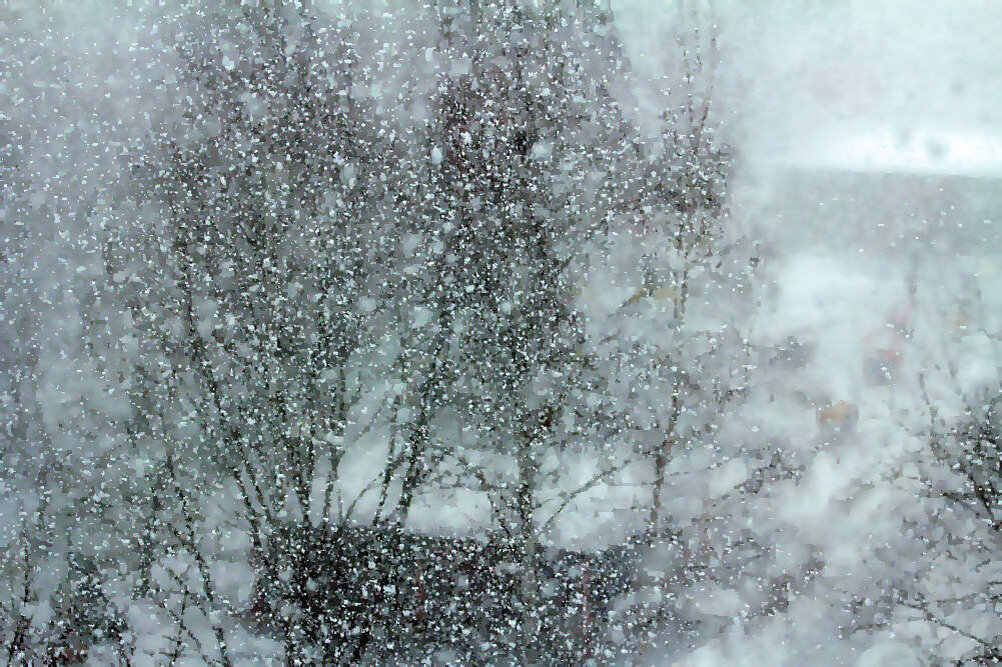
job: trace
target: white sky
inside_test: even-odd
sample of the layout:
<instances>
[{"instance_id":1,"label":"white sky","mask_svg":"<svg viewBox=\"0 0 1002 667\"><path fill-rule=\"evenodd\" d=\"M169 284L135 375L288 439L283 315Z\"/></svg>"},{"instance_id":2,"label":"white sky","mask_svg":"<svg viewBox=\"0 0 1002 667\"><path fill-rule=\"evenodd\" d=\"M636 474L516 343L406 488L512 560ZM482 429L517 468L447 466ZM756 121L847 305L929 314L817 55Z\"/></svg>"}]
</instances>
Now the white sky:
<instances>
[{"instance_id":1,"label":"white sky","mask_svg":"<svg viewBox=\"0 0 1002 667\"><path fill-rule=\"evenodd\" d=\"M765 158L792 155L795 161L813 156L824 161L857 159L821 154L846 150L885 163L889 161L914 166L920 158L938 157L945 172L1002 172L1002 3L990 0L925 0L921 2L858 0L802 0L794 2L680 2L676 0L613 0L618 22L629 36L627 47L633 60L650 72L668 67L676 52L672 23L681 12L691 14L696 7L703 24L718 23L724 55L719 78L718 110L737 118L742 148ZM846 137L854 137L855 146L842 145Z\"/></svg>"}]
</instances>

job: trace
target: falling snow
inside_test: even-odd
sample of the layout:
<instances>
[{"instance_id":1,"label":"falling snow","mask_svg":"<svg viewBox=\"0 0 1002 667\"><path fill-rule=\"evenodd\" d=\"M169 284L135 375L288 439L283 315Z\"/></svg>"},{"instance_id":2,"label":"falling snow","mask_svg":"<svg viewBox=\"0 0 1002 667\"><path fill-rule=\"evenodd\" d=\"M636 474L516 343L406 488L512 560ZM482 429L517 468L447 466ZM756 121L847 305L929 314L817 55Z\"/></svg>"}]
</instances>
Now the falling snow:
<instances>
[{"instance_id":1,"label":"falling snow","mask_svg":"<svg viewBox=\"0 0 1002 667\"><path fill-rule=\"evenodd\" d=\"M9 2L0 9L0 571L0 654L12 664L991 664L1002 660L1002 252L1002 147L997 133L998 9L933 4L943 21L926 29L902 3L802 3L761 12L736 3L478 0L331 2Z\"/></svg>"}]
</instances>

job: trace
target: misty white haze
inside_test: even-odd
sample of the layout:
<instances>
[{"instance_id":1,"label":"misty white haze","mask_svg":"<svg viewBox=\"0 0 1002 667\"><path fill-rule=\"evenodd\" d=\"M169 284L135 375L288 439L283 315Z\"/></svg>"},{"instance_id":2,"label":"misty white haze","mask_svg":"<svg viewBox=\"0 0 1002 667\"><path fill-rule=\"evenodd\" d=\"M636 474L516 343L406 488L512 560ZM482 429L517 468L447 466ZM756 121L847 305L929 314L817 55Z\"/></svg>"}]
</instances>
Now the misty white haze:
<instances>
[{"instance_id":1,"label":"misty white haze","mask_svg":"<svg viewBox=\"0 0 1002 667\"><path fill-rule=\"evenodd\" d=\"M466 0L330 2L17 2L0 7L0 650L10 664L531 664L832 665L999 664L1002 655L1002 8L991 2L715 2Z\"/></svg>"}]
</instances>

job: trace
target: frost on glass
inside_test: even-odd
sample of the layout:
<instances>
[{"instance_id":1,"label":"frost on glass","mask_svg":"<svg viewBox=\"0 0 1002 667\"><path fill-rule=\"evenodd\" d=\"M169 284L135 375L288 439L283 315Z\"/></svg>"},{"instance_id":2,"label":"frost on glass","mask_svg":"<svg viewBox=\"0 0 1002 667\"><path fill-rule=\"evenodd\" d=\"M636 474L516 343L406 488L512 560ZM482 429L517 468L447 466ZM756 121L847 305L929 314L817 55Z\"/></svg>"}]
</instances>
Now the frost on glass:
<instances>
[{"instance_id":1,"label":"frost on glass","mask_svg":"<svg viewBox=\"0 0 1002 667\"><path fill-rule=\"evenodd\" d=\"M13 664L683 663L687 664L926 663L999 661L1002 504L1000 364L1000 191L991 136L944 131L882 132L857 98L848 133L812 131L808 99L857 80L852 95L866 95L866 79L830 66L797 91L795 68L779 78L748 46L760 18L733 4L652 8L642 2L458 2L13 3L0 10L0 208L3 310L0 319L0 652ZM771 14L769 30L811 33L840 14L808 7ZM778 114L772 99L794 100L802 118Z\"/></svg>"}]
</instances>

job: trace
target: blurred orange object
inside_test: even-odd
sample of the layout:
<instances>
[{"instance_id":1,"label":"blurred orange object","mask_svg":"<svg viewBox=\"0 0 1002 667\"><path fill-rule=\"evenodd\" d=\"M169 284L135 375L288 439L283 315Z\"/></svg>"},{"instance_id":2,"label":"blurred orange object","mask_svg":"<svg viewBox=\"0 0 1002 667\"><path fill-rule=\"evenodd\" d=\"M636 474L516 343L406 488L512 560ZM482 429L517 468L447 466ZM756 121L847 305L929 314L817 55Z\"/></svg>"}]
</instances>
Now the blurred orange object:
<instances>
[{"instance_id":1,"label":"blurred orange object","mask_svg":"<svg viewBox=\"0 0 1002 667\"><path fill-rule=\"evenodd\" d=\"M854 405L845 401L839 401L818 411L818 425L824 429L830 429L836 431L849 431L855 428L858 418L858 408Z\"/></svg>"}]
</instances>

